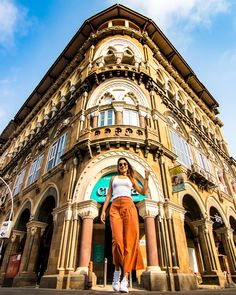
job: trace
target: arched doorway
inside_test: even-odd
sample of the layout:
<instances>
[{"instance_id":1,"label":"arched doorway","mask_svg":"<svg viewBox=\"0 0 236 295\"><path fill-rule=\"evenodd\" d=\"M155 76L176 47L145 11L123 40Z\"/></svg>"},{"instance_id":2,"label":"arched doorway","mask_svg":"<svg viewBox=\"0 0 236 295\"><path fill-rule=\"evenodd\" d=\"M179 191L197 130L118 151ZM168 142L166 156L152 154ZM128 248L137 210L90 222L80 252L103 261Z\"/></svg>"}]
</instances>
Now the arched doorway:
<instances>
[{"instance_id":1,"label":"arched doorway","mask_svg":"<svg viewBox=\"0 0 236 295\"><path fill-rule=\"evenodd\" d=\"M56 205L55 199L54 196L49 195L51 196L46 197L42 203L38 211L38 215L37 220L43 223L45 223L45 228L40 238L39 243L38 254L38 258L36 264L36 270L35 268L36 274L37 284L40 284L40 281L42 277L47 269L50 250L51 243L53 232L53 219L52 212Z\"/></svg>"},{"instance_id":2,"label":"arched doorway","mask_svg":"<svg viewBox=\"0 0 236 295\"><path fill-rule=\"evenodd\" d=\"M12 286L14 278L15 278L19 271L20 266L24 249L27 235L27 226L26 226L30 219L30 203L27 203L22 210L17 219L14 228L13 228L10 242L9 246L10 248L9 255L6 268L6 273L3 282L3 286L8 287Z\"/></svg>"},{"instance_id":3,"label":"arched doorway","mask_svg":"<svg viewBox=\"0 0 236 295\"><path fill-rule=\"evenodd\" d=\"M231 274L233 282L236 283L236 219L232 216L230 216L229 220L230 226L232 230L232 237L231 241L232 253L232 259Z\"/></svg>"},{"instance_id":4,"label":"arched doorway","mask_svg":"<svg viewBox=\"0 0 236 295\"><path fill-rule=\"evenodd\" d=\"M235 248L236 250L236 219L234 217L230 216L229 221L231 228L233 231L233 240Z\"/></svg>"},{"instance_id":5,"label":"arched doorway","mask_svg":"<svg viewBox=\"0 0 236 295\"><path fill-rule=\"evenodd\" d=\"M201 246L199 237L198 232L196 228L196 222L197 222L203 218L200 208L198 204L192 196L187 194L183 198L183 207L184 207L186 211L185 216L184 226L187 244L189 257L190 267L193 273L195 273L198 279L199 283L203 282L201 276L204 270L204 259L203 261Z\"/></svg>"},{"instance_id":6,"label":"arched doorway","mask_svg":"<svg viewBox=\"0 0 236 295\"><path fill-rule=\"evenodd\" d=\"M218 257L219 259L221 270L223 272L230 272L229 268L229 264L228 260L224 243L224 238L223 240L222 233L224 232L225 224L221 215L217 209L213 206L211 206L210 209L210 218L213 224L212 225L213 235L216 248Z\"/></svg>"},{"instance_id":7,"label":"arched doorway","mask_svg":"<svg viewBox=\"0 0 236 295\"><path fill-rule=\"evenodd\" d=\"M103 154L99 155L91 160L84 169L77 181L77 183L73 197L73 202L78 203L81 208L83 203L94 200L102 206L105 199L106 191L108 187L109 181L107 183L107 187L103 185L96 187L98 182L105 177L110 177L113 173L117 174L117 160L121 157L126 157L134 168L135 167L137 180L144 182L144 171L147 169L151 171L149 179L149 198L154 202L164 201L163 191L156 174L157 174L147 162L147 161L136 154L126 151L116 150L118 151L110 151ZM90 258L93 262L93 270L97 278L97 283L104 283L104 264L105 254L109 256L105 250L105 246L111 249L111 238L108 238L109 236L108 221L105 225L101 224L99 217L98 218L93 219L93 235L91 247ZM144 266L147 262L146 255L146 238L143 218L140 218L139 229L140 227L140 246L144 262ZM93 198L94 190L98 192L97 200ZM79 268L86 267L88 265L83 265L79 258ZM105 233L106 235L110 242L106 242ZM81 239L79 241L78 248L80 249ZM111 258L110 257L111 268L113 267ZM79 249L79 257L82 255L80 250ZM140 277L141 271L136 275ZM135 202L139 202L139 200L134 200Z\"/></svg>"},{"instance_id":8,"label":"arched doorway","mask_svg":"<svg viewBox=\"0 0 236 295\"><path fill-rule=\"evenodd\" d=\"M212 227L214 240L219 261L220 265L220 269L223 273L225 277L227 285L232 285L232 280L235 280L236 268L235 246L233 241L230 236L231 236L230 230L227 223L226 219L222 218L224 217L218 209L212 205L210 208L210 217L213 224ZM234 223L231 224L234 226Z\"/></svg>"}]
</instances>

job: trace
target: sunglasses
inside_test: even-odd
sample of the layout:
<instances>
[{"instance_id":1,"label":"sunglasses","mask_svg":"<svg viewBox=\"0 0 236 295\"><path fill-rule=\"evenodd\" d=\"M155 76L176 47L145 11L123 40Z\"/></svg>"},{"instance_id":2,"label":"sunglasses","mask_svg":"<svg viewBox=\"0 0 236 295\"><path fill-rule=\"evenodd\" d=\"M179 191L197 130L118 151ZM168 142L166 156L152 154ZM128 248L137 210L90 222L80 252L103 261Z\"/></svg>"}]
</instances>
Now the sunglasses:
<instances>
[{"instance_id":1,"label":"sunglasses","mask_svg":"<svg viewBox=\"0 0 236 295\"><path fill-rule=\"evenodd\" d=\"M125 166L126 168L127 164L128 163L119 163L119 167Z\"/></svg>"}]
</instances>

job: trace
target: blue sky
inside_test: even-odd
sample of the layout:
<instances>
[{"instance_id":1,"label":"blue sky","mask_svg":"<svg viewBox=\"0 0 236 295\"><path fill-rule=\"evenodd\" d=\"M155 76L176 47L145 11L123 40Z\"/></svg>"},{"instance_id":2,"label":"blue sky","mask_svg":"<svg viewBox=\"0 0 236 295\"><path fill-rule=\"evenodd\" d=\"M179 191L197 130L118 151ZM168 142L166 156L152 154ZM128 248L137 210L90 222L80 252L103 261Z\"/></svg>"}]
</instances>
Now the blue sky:
<instances>
[{"instance_id":1,"label":"blue sky","mask_svg":"<svg viewBox=\"0 0 236 295\"><path fill-rule=\"evenodd\" d=\"M15 115L23 103L28 97L85 20L91 16L116 3L121 3L153 19L184 58L201 81L220 104L220 113L219 118L224 122L223 133L231 154L236 159L236 136L235 132L236 116L235 84L236 76L236 0L130 0L117 2L112 0L92 0L88 1L74 0L0 0L0 134L7 124Z\"/></svg>"}]
</instances>

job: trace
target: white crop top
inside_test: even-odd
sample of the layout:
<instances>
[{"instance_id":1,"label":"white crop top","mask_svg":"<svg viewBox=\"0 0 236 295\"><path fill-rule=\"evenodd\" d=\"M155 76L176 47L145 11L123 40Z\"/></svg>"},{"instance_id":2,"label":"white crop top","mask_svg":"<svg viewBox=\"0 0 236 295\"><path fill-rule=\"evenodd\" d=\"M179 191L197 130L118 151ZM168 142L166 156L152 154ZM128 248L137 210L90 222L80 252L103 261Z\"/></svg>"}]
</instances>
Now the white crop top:
<instances>
[{"instance_id":1,"label":"white crop top","mask_svg":"<svg viewBox=\"0 0 236 295\"><path fill-rule=\"evenodd\" d=\"M122 196L126 196L131 198L131 194L132 184L131 180L127 177L128 178L120 178L117 176L115 176L112 183L112 198L113 200L118 197Z\"/></svg>"}]
</instances>

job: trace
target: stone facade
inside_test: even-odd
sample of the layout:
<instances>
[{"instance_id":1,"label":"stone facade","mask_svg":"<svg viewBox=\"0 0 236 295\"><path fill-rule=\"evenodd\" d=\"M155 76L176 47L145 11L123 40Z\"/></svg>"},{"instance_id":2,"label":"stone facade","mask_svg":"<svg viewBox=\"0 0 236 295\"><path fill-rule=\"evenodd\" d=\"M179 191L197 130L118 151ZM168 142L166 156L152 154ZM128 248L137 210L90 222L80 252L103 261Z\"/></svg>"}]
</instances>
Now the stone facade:
<instances>
[{"instance_id":1,"label":"stone facade","mask_svg":"<svg viewBox=\"0 0 236 295\"><path fill-rule=\"evenodd\" d=\"M115 5L86 21L55 63L0 136L0 176L8 183L13 194L13 215L11 216L11 198L8 188L1 182L0 191L1 203L0 222L12 220L11 238L1 239L1 262L0 283L4 286L34 286L38 284L40 288L84 289L92 285L104 283L104 262L107 257L107 274L108 282L112 275L111 236L109 222L102 226L99 217L109 178L116 172L116 164L119 157L127 157L135 169L137 179L142 183L145 169L150 169L149 196L143 199L134 192L134 196L140 220L140 246L146 268L133 274L133 279L149 290L183 290L196 289L200 284L218 285L224 288L236 281L236 161L230 156L221 131L222 123L217 117L219 105L153 21L121 5Z\"/></svg>"}]
</instances>

